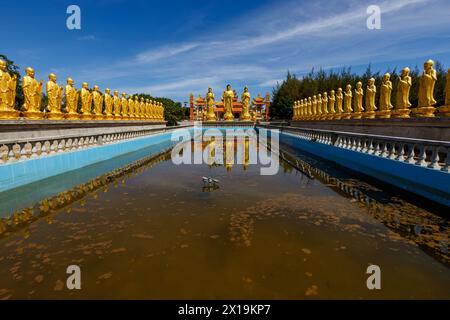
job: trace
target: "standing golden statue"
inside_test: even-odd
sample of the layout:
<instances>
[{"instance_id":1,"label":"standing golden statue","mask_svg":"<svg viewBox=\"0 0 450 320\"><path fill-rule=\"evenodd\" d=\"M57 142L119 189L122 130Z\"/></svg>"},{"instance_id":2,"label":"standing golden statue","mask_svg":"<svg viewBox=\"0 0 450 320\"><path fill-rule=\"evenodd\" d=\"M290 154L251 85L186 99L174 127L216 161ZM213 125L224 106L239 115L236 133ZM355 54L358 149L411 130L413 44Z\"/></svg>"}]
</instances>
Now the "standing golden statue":
<instances>
[{"instance_id":1,"label":"standing golden statue","mask_svg":"<svg viewBox=\"0 0 450 320\"><path fill-rule=\"evenodd\" d=\"M92 96L94 106L93 107L92 112L93 116L96 120L100 120L103 119L103 97L97 85L95 85L93 89Z\"/></svg>"},{"instance_id":2,"label":"standing golden statue","mask_svg":"<svg viewBox=\"0 0 450 320\"><path fill-rule=\"evenodd\" d=\"M319 93L317 96L317 113L316 120L321 120L322 118L322 95Z\"/></svg>"},{"instance_id":3,"label":"standing golden statue","mask_svg":"<svg viewBox=\"0 0 450 320\"><path fill-rule=\"evenodd\" d=\"M313 113L312 110L312 98L310 97L308 97L307 104L307 120L311 120L312 118Z\"/></svg>"},{"instance_id":4,"label":"standing golden statue","mask_svg":"<svg viewBox=\"0 0 450 320\"><path fill-rule=\"evenodd\" d=\"M247 86L244 87L244 91L242 94L241 99L243 107L241 117L241 121L251 121L251 116L249 112L251 99L251 95L250 94Z\"/></svg>"},{"instance_id":5,"label":"standing golden statue","mask_svg":"<svg viewBox=\"0 0 450 320\"><path fill-rule=\"evenodd\" d=\"M117 90L114 91L113 100L113 112L112 112L115 119L117 119L121 118L121 101L119 95L119 91Z\"/></svg>"},{"instance_id":6,"label":"standing golden statue","mask_svg":"<svg viewBox=\"0 0 450 320\"><path fill-rule=\"evenodd\" d=\"M134 98L131 94L128 99L128 115L130 120L133 120L135 117Z\"/></svg>"},{"instance_id":7,"label":"standing golden statue","mask_svg":"<svg viewBox=\"0 0 450 320\"><path fill-rule=\"evenodd\" d=\"M15 75L11 76L8 72L6 62L0 59L0 119L18 119L20 112L14 109L15 105L15 99L17 83L17 76Z\"/></svg>"},{"instance_id":8,"label":"standing golden statue","mask_svg":"<svg viewBox=\"0 0 450 320\"><path fill-rule=\"evenodd\" d=\"M315 94L312 99L312 115L311 119L314 120L318 119L317 118L318 113L317 112L317 97Z\"/></svg>"},{"instance_id":9,"label":"standing golden statue","mask_svg":"<svg viewBox=\"0 0 450 320\"><path fill-rule=\"evenodd\" d=\"M338 88L336 95L336 112L333 118L337 120L342 119L342 116L344 112L343 107L343 102L344 98L343 94L343 90L342 88Z\"/></svg>"},{"instance_id":10,"label":"standing golden statue","mask_svg":"<svg viewBox=\"0 0 450 320\"><path fill-rule=\"evenodd\" d=\"M362 82L358 81L360 82L357 82L356 87L354 91L354 109L352 115L351 113L351 118L354 119L361 119L363 111L364 111L363 106L363 100L364 92L362 86Z\"/></svg>"},{"instance_id":11,"label":"standing golden statue","mask_svg":"<svg viewBox=\"0 0 450 320\"><path fill-rule=\"evenodd\" d=\"M165 110L164 106L162 102L160 102L160 111L161 109L160 114L160 120L164 121L165 117L164 116L164 110Z\"/></svg>"},{"instance_id":12,"label":"standing golden statue","mask_svg":"<svg viewBox=\"0 0 450 320\"><path fill-rule=\"evenodd\" d=\"M215 96L213 92L211 87L209 87L206 96L206 107L207 111L206 116L206 121L216 121L216 116L214 111L215 103Z\"/></svg>"},{"instance_id":13,"label":"standing golden statue","mask_svg":"<svg viewBox=\"0 0 450 320\"><path fill-rule=\"evenodd\" d=\"M439 107L439 115L443 116L450 117L450 69L448 69L448 72L446 76L445 98L445 102L444 106Z\"/></svg>"},{"instance_id":14,"label":"standing golden statue","mask_svg":"<svg viewBox=\"0 0 450 320\"><path fill-rule=\"evenodd\" d=\"M72 78L67 78L65 89L65 95L66 113L65 117L68 119L74 120L79 118L79 116L77 112L78 106L79 93L78 92L74 87L74 82Z\"/></svg>"},{"instance_id":15,"label":"standing golden statue","mask_svg":"<svg viewBox=\"0 0 450 320\"><path fill-rule=\"evenodd\" d=\"M376 117L379 118L390 118L391 116L391 110L393 107L391 103L392 86L392 82L390 80L390 74L386 73L383 77L380 93L380 96L379 111L376 112Z\"/></svg>"},{"instance_id":16,"label":"standing golden statue","mask_svg":"<svg viewBox=\"0 0 450 320\"><path fill-rule=\"evenodd\" d=\"M85 120L89 120L92 119L92 113L91 115L92 109L92 93L90 92L88 83L84 82L82 83L81 96L81 113L80 118Z\"/></svg>"},{"instance_id":17,"label":"standing golden statue","mask_svg":"<svg viewBox=\"0 0 450 320\"><path fill-rule=\"evenodd\" d=\"M140 106L141 118L142 120L146 120L148 117L147 113L146 108L145 98L143 97L141 97L140 100Z\"/></svg>"},{"instance_id":18,"label":"standing golden statue","mask_svg":"<svg viewBox=\"0 0 450 320\"><path fill-rule=\"evenodd\" d=\"M49 76L49 80L46 84L46 89L48 100L48 104L46 108L48 111L47 118L51 120L59 120L63 119L64 115L61 111L62 95L63 88L56 83L57 76L52 72Z\"/></svg>"},{"instance_id":19,"label":"standing golden statue","mask_svg":"<svg viewBox=\"0 0 450 320\"><path fill-rule=\"evenodd\" d=\"M437 80L437 73L434 67L434 60L429 60L424 63L424 70L422 75L419 80L418 107L411 110L416 117L434 117L435 107L436 101L434 98L434 90L435 84Z\"/></svg>"},{"instance_id":20,"label":"standing golden statue","mask_svg":"<svg viewBox=\"0 0 450 320\"><path fill-rule=\"evenodd\" d=\"M35 71L30 67L25 68L26 74L22 81L22 85L24 96L24 103L23 107L24 113L25 118L34 120L43 119L44 114L41 110L41 100L43 81L38 82L35 78Z\"/></svg>"},{"instance_id":21,"label":"standing golden statue","mask_svg":"<svg viewBox=\"0 0 450 320\"><path fill-rule=\"evenodd\" d=\"M234 116L232 112L234 110L232 109L233 105L234 91L231 89L231 85L228 84L225 91L224 91L223 95L224 111L225 111L224 116L224 120L227 121L232 121L234 120Z\"/></svg>"},{"instance_id":22,"label":"standing golden statue","mask_svg":"<svg viewBox=\"0 0 450 320\"><path fill-rule=\"evenodd\" d=\"M140 120L141 118L141 114L139 98L136 94L136 96L134 96L134 104L135 114L136 120Z\"/></svg>"},{"instance_id":23,"label":"standing golden statue","mask_svg":"<svg viewBox=\"0 0 450 320\"><path fill-rule=\"evenodd\" d=\"M371 119L375 118L377 108L376 105L376 95L377 89L375 84L375 80L376 79L372 78L368 80L368 84L366 90L366 104L365 111L363 115L364 118Z\"/></svg>"},{"instance_id":24,"label":"standing golden statue","mask_svg":"<svg viewBox=\"0 0 450 320\"><path fill-rule=\"evenodd\" d=\"M112 120L114 119L113 112L113 98L110 93L110 89L108 88L105 89L104 98L105 115L105 119L108 120Z\"/></svg>"},{"instance_id":25,"label":"standing golden statue","mask_svg":"<svg viewBox=\"0 0 450 320\"><path fill-rule=\"evenodd\" d=\"M328 93L326 92L323 93L322 104L322 114L323 114L322 118L323 120L327 120L331 118L330 117L328 106L329 99L328 97Z\"/></svg>"},{"instance_id":26,"label":"standing golden statue","mask_svg":"<svg viewBox=\"0 0 450 320\"><path fill-rule=\"evenodd\" d=\"M351 117L351 113L353 112L352 105L352 100L353 96L352 91L352 87L349 83L346 87L346 90L344 94L344 113L342 114L342 118L345 119L350 119Z\"/></svg>"},{"instance_id":27,"label":"standing golden statue","mask_svg":"<svg viewBox=\"0 0 450 320\"><path fill-rule=\"evenodd\" d=\"M331 90L329 100L329 114L328 119L335 119L335 112L336 114L335 106L336 100L335 91L333 90Z\"/></svg>"},{"instance_id":28,"label":"standing golden statue","mask_svg":"<svg viewBox=\"0 0 450 320\"><path fill-rule=\"evenodd\" d=\"M392 112L392 116L395 118L409 118L411 104L409 98L410 93L410 89L412 85L412 79L409 75L411 70L406 66L402 71L400 77L398 84L397 83L396 102L395 108Z\"/></svg>"},{"instance_id":29,"label":"standing golden statue","mask_svg":"<svg viewBox=\"0 0 450 320\"><path fill-rule=\"evenodd\" d=\"M126 120L129 119L129 115L128 102L125 91L124 93L123 91L121 99L121 112L122 118Z\"/></svg>"}]
</instances>

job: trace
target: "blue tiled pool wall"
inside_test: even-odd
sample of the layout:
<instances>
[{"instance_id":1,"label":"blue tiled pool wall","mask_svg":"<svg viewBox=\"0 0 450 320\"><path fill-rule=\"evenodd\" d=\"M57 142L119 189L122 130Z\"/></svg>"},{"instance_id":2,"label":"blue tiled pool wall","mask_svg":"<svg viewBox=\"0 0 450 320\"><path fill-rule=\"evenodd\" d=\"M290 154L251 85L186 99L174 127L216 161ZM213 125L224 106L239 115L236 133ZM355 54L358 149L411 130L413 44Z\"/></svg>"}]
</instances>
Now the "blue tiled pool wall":
<instances>
[{"instance_id":1,"label":"blue tiled pool wall","mask_svg":"<svg viewBox=\"0 0 450 320\"><path fill-rule=\"evenodd\" d=\"M342 166L377 179L383 182L393 185L402 189L422 196L444 205L450 207L450 174L445 172L415 165L413 165L376 156L323 144L302 139L292 134L280 132L280 145L285 144L295 149L302 150L314 155L336 163Z\"/></svg>"}]
</instances>

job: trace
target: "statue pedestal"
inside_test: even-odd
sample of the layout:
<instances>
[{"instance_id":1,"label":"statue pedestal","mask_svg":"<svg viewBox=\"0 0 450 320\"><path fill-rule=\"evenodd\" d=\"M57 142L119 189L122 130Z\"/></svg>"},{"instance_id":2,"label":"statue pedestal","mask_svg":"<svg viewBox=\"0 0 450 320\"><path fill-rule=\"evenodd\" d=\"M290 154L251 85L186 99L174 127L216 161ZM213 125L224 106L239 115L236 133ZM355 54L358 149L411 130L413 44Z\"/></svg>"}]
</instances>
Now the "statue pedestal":
<instances>
[{"instance_id":1,"label":"statue pedestal","mask_svg":"<svg viewBox=\"0 0 450 320\"><path fill-rule=\"evenodd\" d=\"M362 117L362 112L355 112L351 114L351 119L361 119Z\"/></svg>"},{"instance_id":2,"label":"statue pedestal","mask_svg":"<svg viewBox=\"0 0 450 320\"><path fill-rule=\"evenodd\" d=\"M389 110L381 110L376 112L376 118L387 119L391 117L391 111Z\"/></svg>"},{"instance_id":3,"label":"statue pedestal","mask_svg":"<svg viewBox=\"0 0 450 320\"><path fill-rule=\"evenodd\" d=\"M0 119L12 120L16 120L19 118L20 114L20 112L16 110L8 110L6 111L0 111Z\"/></svg>"},{"instance_id":4,"label":"statue pedestal","mask_svg":"<svg viewBox=\"0 0 450 320\"><path fill-rule=\"evenodd\" d=\"M68 113L64 115L64 118L70 120L79 120L80 116L78 113Z\"/></svg>"},{"instance_id":5,"label":"statue pedestal","mask_svg":"<svg viewBox=\"0 0 450 320\"><path fill-rule=\"evenodd\" d=\"M351 117L351 113L342 113L341 115L341 119L350 119Z\"/></svg>"},{"instance_id":6,"label":"statue pedestal","mask_svg":"<svg viewBox=\"0 0 450 320\"><path fill-rule=\"evenodd\" d=\"M229 113L225 113L224 118L225 121L233 121L234 119L234 118L233 114Z\"/></svg>"},{"instance_id":7,"label":"statue pedestal","mask_svg":"<svg viewBox=\"0 0 450 320\"><path fill-rule=\"evenodd\" d=\"M44 113L39 111L25 111L27 112L23 112L24 117L30 120L42 120L44 117Z\"/></svg>"},{"instance_id":8,"label":"statue pedestal","mask_svg":"<svg viewBox=\"0 0 450 320\"><path fill-rule=\"evenodd\" d=\"M337 113L333 115L333 118L334 120L338 120L342 119L342 114L341 113Z\"/></svg>"},{"instance_id":9,"label":"statue pedestal","mask_svg":"<svg viewBox=\"0 0 450 320\"><path fill-rule=\"evenodd\" d=\"M417 117L427 117L425 118L435 117L434 113L436 109L436 108L432 106L427 106L429 107L419 107L411 109L413 115Z\"/></svg>"},{"instance_id":10,"label":"statue pedestal","mask_svg":"<svg viewBox=\"0 0 450 320\"><path fill-rule=\"evenodd\" d=\"M392 117L395 118L410 118L409 113L410 115L411 111L410 109L394 109L392 112Z\"/></svg>"},{"instance_id":11,"label":"statue pedestal","mask_svg":"<svg viewBox=\"0 0 450 320\"><path fill-rule=\"evenodd\" d=\"M438 108L439 116L446 117L450 117L450 105L448 106L442 106Z\"/></svg>"},{"instance_id":12,"label":"statue pedestal","mask_svg":"<svg viewBox=\"0 0 450 320\"><path fill-rule=\"evenodd\" d=\"M365 119L375 119L376 115L376 112L374 111L367 111L363 113L362 117Z\"/></svg>"},{"instance_id":13,"label":"statue pedestal","mask_svg":"<svg viewBox=\"0 0 450 320\"><path fill-rule=\"evenodd\" d=\"M47 115L47 119L52 120L63 120L64 118L64 114L60 112L48 112Z\"/></svg>"},{"instance_id":14,"label":"statue pedestal","mask_svg":"<svg viewBox=\"0 0 450 320\"><path fill-rule=\"evenodd\" d=\"M91 114L87 113L82 113L84 114L80 114L80 119L83 120L91 120L93 119Z\"/></svg>"}]
</instances>

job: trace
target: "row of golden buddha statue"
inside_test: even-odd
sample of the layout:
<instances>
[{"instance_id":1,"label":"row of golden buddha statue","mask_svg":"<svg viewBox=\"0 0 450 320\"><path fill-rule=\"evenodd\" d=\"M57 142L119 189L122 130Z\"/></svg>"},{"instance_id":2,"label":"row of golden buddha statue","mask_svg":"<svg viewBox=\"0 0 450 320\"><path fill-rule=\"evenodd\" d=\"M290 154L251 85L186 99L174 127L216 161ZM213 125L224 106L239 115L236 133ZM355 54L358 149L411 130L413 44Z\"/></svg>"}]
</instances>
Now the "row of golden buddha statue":
<instances>
[{"instance_id":1,"label":"row of golden buddha statue","mask_svg":"<svg viewBox=\"0 0 450 320\"><path fill-rule=\"evenodd\" d=\"M391 102L391 95L393 88L389 73L386 73L383 77L380 94L379 107L376 106L375 98L377 89L374 78L369 79L365 94L365 109L363 106L363 100L364 92L362 83L358 82L353 93L352 86L347 84L345 92L340 87L336 93L333 89L328 96L328 92L294 102L293 113L293 120L320 120L343 119L359 119L364 118L368 119L379 118L410 118L410 114L416 117L435 117L436 108L441 116L450 117L450 68L446 77L445 101L445 105L437 108L435 106L437 102L434 97L434 89L437 78L437 74L435 69L433 60L427 60L424 65L424 71L419 81L418 106L413 109L409 98L412 81L410 74L410 69L406 67L402 70L399 81L397 86L395 108Z\"/></svg>"},{"instance_id":2,"label":"row of golden buddha statue","mask_svg":"<svg viewBox=\"0 0 450 320\"><path fill-rule=\"evenodd\" d=\"M224 113L223 117L225 121L234 121L233 106L233 100L235 97L235 91L232 90L231 85L228 84L222 95L222 99L224 107ZM250 107L251 100L251 96L247 86L245 86L241 98L242 107L242 111L240 117L240 121L256 121L256 113L251 112ZM218 120L214 111L216 105L215 96L211 87L209 87L206 96L206 108L205 121L216 121Z\"/></svg>"},{"instance_id":3,"label":"row of golden buddha statue","mask_svg":"<svg viewBox=\"0 0 450 320\"><path fill-rule=\"evenodd\" d=\"M25 119L38 120L46 118L52 120L61 120L65 119L72 120L139 120L164 121L164 108L162 103L136 96L128 96L124 92L120 97L117 89L111 96L111 91L107 88L103 94L99 91L99 87L95 85L91 91L87 82L83 82L81 91L75 88L73 79L68 78L64 93L65 101L65 109L62 105L63 93L63 87L57 84L55 74L50 74L46 87L48 104L42 111L41 100L43 81L36 81L34 71L31 67L26 68L26 74L23 78L22 83L24 102L20 112L14 108L17 82L16 75L12 76L7 72L6 63L0 59L0 119L16 120L22 115ZM78 108L79 99L81 99L81 108Z\"/></svg>"}]
</instances>

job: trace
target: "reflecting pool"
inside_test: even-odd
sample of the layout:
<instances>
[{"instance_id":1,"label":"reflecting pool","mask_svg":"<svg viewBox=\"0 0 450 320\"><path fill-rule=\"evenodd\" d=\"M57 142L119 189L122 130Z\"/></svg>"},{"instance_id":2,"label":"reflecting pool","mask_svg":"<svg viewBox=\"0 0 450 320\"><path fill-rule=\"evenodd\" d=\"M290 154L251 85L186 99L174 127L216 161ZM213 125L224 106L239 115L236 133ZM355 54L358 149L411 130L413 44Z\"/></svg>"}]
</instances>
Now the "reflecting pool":
<instances>
[{"instance_id":1,"label":"reflecting pool","mask_svg":"<svg viewBox=\"0 0 450 320\"><path fill-rule=\"evenodd\" d=\"M414 204L394 191L385 189L299 151L282 148L279 173L275 175L260 175L260 166L253 164L172 164L170 151L155 155L147 149L83 169L8 192L8 199L39 199L28 194L44 190L47 199L38 201L27 200L27 208L17 211L8 222L16 227L3 230L0 245L0 299L32 298L57 299L288 299L419 299L450 299L449 218L439 216L440 209ZM67 290L66 285L66 267L77 264L81 268L82 290ZM366 268L373 263L381 268L381 290L368 290ZM65 181L68 189L55 195L48 191ZM217 179L213 185L204 182L203 177ZM256 148L256 144L246 144L248 148Z\"/></svg>"}]
</instances>

